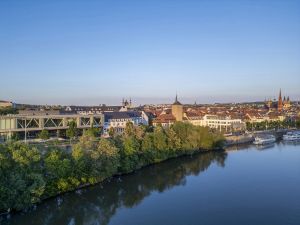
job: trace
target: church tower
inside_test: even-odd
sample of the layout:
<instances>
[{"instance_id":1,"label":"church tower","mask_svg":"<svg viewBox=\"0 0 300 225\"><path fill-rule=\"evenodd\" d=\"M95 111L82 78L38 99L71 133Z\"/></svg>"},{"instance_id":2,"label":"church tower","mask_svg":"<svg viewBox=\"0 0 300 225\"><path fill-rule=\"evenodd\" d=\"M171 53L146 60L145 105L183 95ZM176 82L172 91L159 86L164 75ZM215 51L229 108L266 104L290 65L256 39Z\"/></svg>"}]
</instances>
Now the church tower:
<instances>
[{"instance_id":1,"label":"church tower","mask_svg":"<svg viewBox=\"0 0 300 225\"><path fill-rule=\"evenodd\" d=\"M271 110L272 106L273 103L271 99L269 99L266 104L269 110Z\"/></svg>"},{"instance_id":2,"label":"church tower","mask_svg":"<svg viewBox=\"0 0 300 225\"><path fill-rule=\"evenodd\" d=\"M278 103L277 107L278 111L282 111L283 107L282 97L281 93L281 89L280 89L278 101Z\"/></svg>"},{"instance_id":3,"label":"church tower","mask_svg":"<svg viewBox=\"0 0 300 225\"><path fill-rule=\"evenodd\" d=\"M183 105L178 101L177 94L176 95L175 101L172 105L172 113L173 115L176 119L176 121L182 121L183 119Z\"/></svg>"}]
</instances>

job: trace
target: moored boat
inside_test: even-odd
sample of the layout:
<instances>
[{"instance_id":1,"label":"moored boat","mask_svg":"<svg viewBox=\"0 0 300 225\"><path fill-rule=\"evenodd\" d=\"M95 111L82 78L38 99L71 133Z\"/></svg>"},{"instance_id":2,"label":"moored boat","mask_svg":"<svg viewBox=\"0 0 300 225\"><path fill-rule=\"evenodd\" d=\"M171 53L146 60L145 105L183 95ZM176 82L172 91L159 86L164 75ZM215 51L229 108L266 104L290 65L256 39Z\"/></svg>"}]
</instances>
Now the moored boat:
<instances>
[{"instance_id":1,"label":"moored boat","mask_svg":"<svg viewBox=\"0 0 300 225\"><path fill-rule=\"evenodd\" d=\"M257 145L263 145L273 143L277 142L276 141L276 139L274 135L262 135L264 136L259 136L255 137L255 139L253 143Z\"/></svg>"},{"instance_id":2,"label":"moored boat","mask_svg":"<svg viewBox=\"0 0 300 225\"><path fill-rule=\"evenodd\" d=\"M300 141L300 131L294 131L290 132L287 132L287 134L283 135L283 140L286 141Z\"/></svg>"}]
</instances>

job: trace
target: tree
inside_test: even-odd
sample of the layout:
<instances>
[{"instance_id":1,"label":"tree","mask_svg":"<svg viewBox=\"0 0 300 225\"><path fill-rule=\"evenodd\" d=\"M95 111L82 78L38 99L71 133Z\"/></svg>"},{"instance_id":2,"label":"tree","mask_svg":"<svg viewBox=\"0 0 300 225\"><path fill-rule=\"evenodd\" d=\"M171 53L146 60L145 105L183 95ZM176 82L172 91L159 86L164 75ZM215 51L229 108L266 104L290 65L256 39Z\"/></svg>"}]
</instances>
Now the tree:
<instances>
[{"instance_id":1,"label":"tree","mask_svg":"<svg viewBox=\"0 0 300 225\"><path fill-rule=\"evenodd\" d=\"M125 136L128 137L135 135L135 130L134 126L132 122L127 122L126 125L124 133Z\"/></svg>"},{"instance_id":2,"label":"tree","mask_svg":"<svg viewBox=\"0 0 300 225\"><path fill-rule=\"evenodd\" d=\"M299 118L296 122L296 127L299 128L300 128L300 120Z\"/></svg>"},{"instance_id":3,"label":"tree","mask_svg":"<svg viewBox=\"0 0 300 225\"><path fill-rule=\"evenodd\" d=\"M91 157L95 162L95 167L100 173L100 179L102 180L106 178L111 176L117 172L119 165L119 160L120 156L119 155L118 150L114 144L108 139L101 138L99 142L96 150L92 152Z\"/></svg>"},{"instance_id":4,"label":"tree","mask_svg":"<svg viewBox=\"0 0 300 225\"><path fill-rule=\"evenodd\" d=\"M167 137L164 130L161 126L159 126L154 129L153 136L154 146L156 150L166 150L168 146L167 145Z\"/></svg>"},{"instance_id":5,"label":"tree","mask_svg":"<svg viewBox=\"0 0 300 225\"><path fill-rule=\"evenodd\" d=\"M59 149L55 148L49 150L44 160L45 164L45 168L47 172L47 186L46 188L48 197L56 194L59 193L73 189L75 187L73 183L69 181L71 177L72 179L73 172L72 174L73 167L72 162L68 154L67 154Z\"/></svg>"},{"instance_id":6,"label":"tree","mask_svg":"<svg viewBox=\"0 0 300 225\"><path fill-rule=\"evenodd\" d=\"M10 209L15 209L20 210L28 207L32 204L40 201L45 189L45 182L43 176L41 160L41 155L39 151L35 148L25 144L18 142L12 142L4 146L0 146L0 211Z\"/></svg>"},{"instance_id":7,"label":"tree","mask_svg":"<svg viewBox=\"0 0 300 225\"><path fill-rule=\"evenodd\" d=\"M66 131L64 130L57 130L56 134L57 138L61 138L66 136Z\"/></svg>"},{"instance_id":8,"label":"tree","mask_svg":"<svg viewBox=\"0 0 300 225\"><path fill-rule=\"evenodd\" d=\"M146 133L146 134L142 142L142 144L141 148L143 152L149 151L150 150L154 150L155 148L154 144L153 135L152 133Z\"/></svg>"},{"instance_id":9,"label":"tree","mask_svg":"<svg viewBox=\"0 0 300 225\"><path fill-rule=\"evenodd\" d=\"M116 133L115 134L115 130L114 127L110 127L108 133L110 137L114 137Z\"/></svg>"},{"instance_id":10,"label":"tree","mask_svg":"<svg viewBox=\"0 0 300 225\"><path fill-rule=\"evenodd\" d=\"M84 135L87 135L92 137L96 137L100 135L100 129L92 127L84 131Z\"/></svg>"},{"instance_id":11,"label":"tree","mask_svg":"<svg viewBox=\"0 0 300 225\"><path fill-rule=\"evenodd\" d=\"M17 141L20 140L20 135L17 133L13 133L11 137L12 142L13 141Z\"/></svg>"},{"instance_id":12,"label":"tree","mask_svg":"<svg viewBox=\"0 0 300 225\"><path fill-rule=\"evenodd\" d=\"M182 148L182 147L180 139L176 133L172 128L169 128L166 132L168 138L167 139L168 144L168 148L172 150L177 150Z\"/></svg>"},{"instance_id":13,"label":"tree","mask_svg":"<svg viewBox=\"0 0 300 225\"><path fill-rule=\"evenodd\" d=\"M18 112L19 111L15 108L11 107L3 107L5 108L0 108L0 115L17 114Z\"/></svg>"},{"instance_id":14,"label":"tree","mask_svg":"<svg viewBox=\"0 0 300 225\"><path fill-rule=\"evenodd\" d=\"M153 163L155 159L156 149L155 151L154 140L153 133L146 133L145 136L142 141L141 148L142 153L141 158L143 162L143 164L147 165L148 164Z\"/></svg>"},{"instance_id":15,"label":"tree","mask_svg":"<svg viewBox=\"0 0 300 225\"><path fill-rule=\"evenodd\" d=\"M76 122L73 120L71 121L69 121L68 126L68 128L66 132L66 136L70 139L70 141L78 136L78 131Z\"/></svg>"},{"instance_id":16,"label":"tree","mask_svg":"<svg viewBox=\"0 0 300 225\"><path fill-rule=\"evenodd\" d=\"M73 147L77 147L83 149L83 151L88 152L88 151L92 151L96 149L97 143L96 137L95 137L93 132L84 132L84 134L79 138L79 142Z\"/></svg>"},{"instance_id":17,"label":"tree","mask_svg":"<svg viewBox=\"0 0 300 225\"><path fill-rule=\"evenodd\" d=\"M49 131L44 129L44 130L41 131L38 136L40 137L38 138L45 140L49 139L50 135L49 136Z\"/></svg>"},{"instance_id":18,"label":"tree","mask_svg":"<svg viewBox=\"0 0 300 225\"><path fill-rule=\"evenodd\" d=\"M136 126L135 129L134 134L135 132L135 137L139 140L143 140L144 136L145 136L147 127L140 125L138 126Z\"/></svg>"},{"instance_id":19,"label":"tree","mask_svg":"<svg viewBox=\"0 0 300 225\"><path fill-rule=\"evenodd\" d=\"M96 138L98 130L91 128L84 132L77 143L73 145L71 152L58 148L49 147L44 155L37 148L18 142L12 141L0 146L0 211L11 209L23 209L45 198L57 195L57 194L72 190L82 186L100 182L107 178L119 173L128 173L149 164L162 161L172 157L187 154L191 154L202 149L208 150L218 148L223 146L223 138L222 134L207 127L197 127L187 123L177 122L167 130L160 125L153 130L143 126L135 126L131 123L127 124L124 135L113 136L109 138ZM75 121L70 121L67 133L70 140L78 135L78 132ZM164 183L168 177L168 171L166 171L162 181ZM47 131L43 131L41 137L46 136ZM277 125L274 121L273 126Z\"/></svg>"}]
</instances>

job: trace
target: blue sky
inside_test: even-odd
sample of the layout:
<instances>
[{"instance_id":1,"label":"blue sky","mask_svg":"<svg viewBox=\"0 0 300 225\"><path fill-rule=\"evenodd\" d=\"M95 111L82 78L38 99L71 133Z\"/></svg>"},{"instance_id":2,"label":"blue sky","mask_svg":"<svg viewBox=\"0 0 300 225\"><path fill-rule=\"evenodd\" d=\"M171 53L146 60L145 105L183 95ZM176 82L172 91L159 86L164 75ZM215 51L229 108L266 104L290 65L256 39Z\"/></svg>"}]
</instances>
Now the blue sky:
<instances>
[{"instance_id":1,"label":"blue sky","mask_svg":"<svg viewBox=\"0 0 300 225\"><path fill-rule=\"evenodd\" d=\"M300 100L300 1L292 0L279 0L220 1L214 0L200 1L183 0L119 1L54 1L27 1L2 0L0 4L0 76L1 80L0 99L11 100L17 102L59 104L118 104L123 97L132 97L136 104L168 102L173 99L177 91L182 102L232 102L260 100L278 95L279 88L294 100Z\"/></svg>"}]
</instances>

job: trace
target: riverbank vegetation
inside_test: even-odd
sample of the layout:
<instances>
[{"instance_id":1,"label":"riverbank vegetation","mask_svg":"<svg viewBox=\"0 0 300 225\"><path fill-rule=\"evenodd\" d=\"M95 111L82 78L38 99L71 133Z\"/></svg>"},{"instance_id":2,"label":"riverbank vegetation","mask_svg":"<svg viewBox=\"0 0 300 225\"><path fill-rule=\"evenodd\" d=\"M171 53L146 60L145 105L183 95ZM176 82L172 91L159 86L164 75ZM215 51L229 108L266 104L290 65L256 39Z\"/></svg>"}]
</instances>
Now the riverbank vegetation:
<instances>
[{"instance_id":1,"label":"riverbank vegetation","mask_svg":"<svg viewBox=\"0 0 300 225\"><path fill-rule=\"evenodd\" d=\"M113 134L112 138L96 138L97 132L93 129L85 131L77 143L72 146L72 151L68 152L57 147L52 147L45 151L40 151L36 147L19 142L11 142L0 146L0 212L11 210L21 210L29 207L33 204L37 203L44 199L85 186L97 183L116 174L128 173L147 165L163 161L167 159L194 153L198 151L217 149L222 148L223 142L223 138L221 134L212 131L208 128L202 127L197 127L187 123L177 122L170 128L166 129L159 127L154 128L142 126L136 127L129 123L127 125L123 135L119 135Z\"/></svg>"},{"instance_id":2,"label":"riverbank vegetation","mask_svg":"<svg viewBox=\"0 0 300 225\"><path fill-rule=\"evenodd\" d=\"M300 127L300 120L284 120L282 121L265 121L252 123L248 122L246 123L246 127L248 131L257 131L271 129L276 129L274 130L283 129L288 129L295 128L299 129Z\"/></svg>"}]
</instances>

